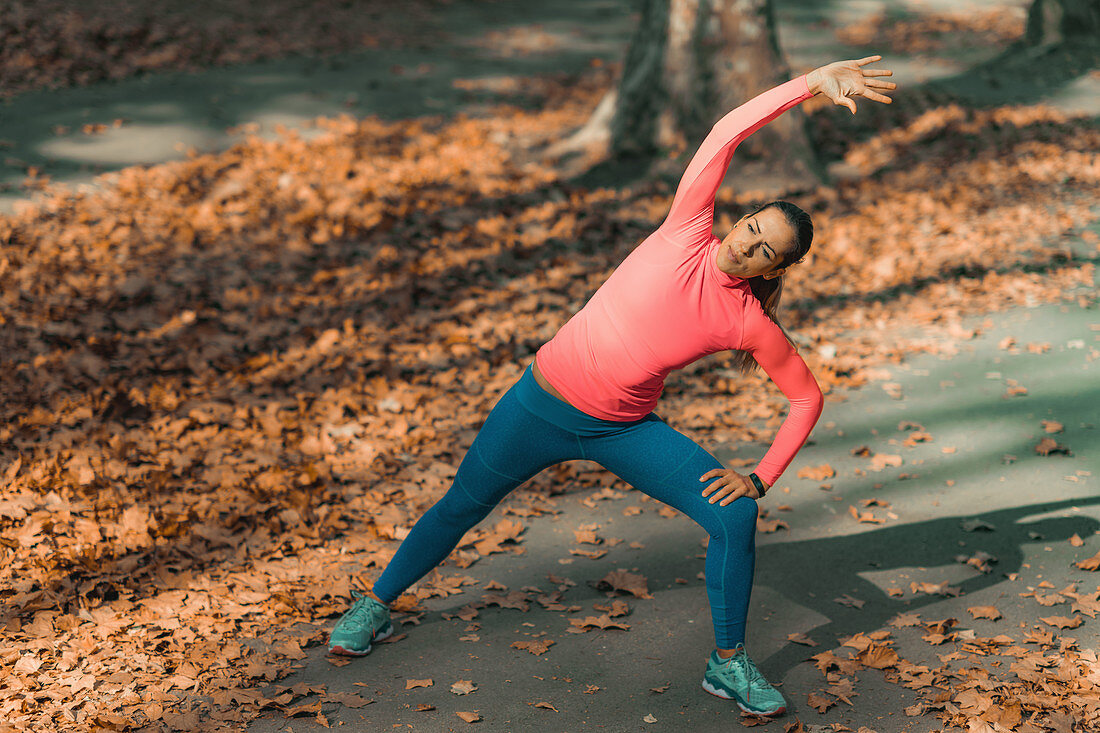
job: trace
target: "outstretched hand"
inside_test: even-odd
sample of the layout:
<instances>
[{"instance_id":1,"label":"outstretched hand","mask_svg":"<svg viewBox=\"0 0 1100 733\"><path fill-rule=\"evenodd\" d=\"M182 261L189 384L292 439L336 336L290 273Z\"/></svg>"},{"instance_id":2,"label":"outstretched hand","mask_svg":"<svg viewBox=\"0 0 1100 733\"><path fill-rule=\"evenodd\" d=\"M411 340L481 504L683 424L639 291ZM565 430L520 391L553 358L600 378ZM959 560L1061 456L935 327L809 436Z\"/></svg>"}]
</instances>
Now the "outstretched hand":
<instances>
[{"instance_id":1,"label":"outstretched hand","mask_svg":"<svg viewBox=\"0 0 1100 733\"><path fill-rule=\"evenodd\" d=\"M862 96L879 102L892 103L892 99L879 91L893 90L897 87L896 83L873 78L892 75L892 71L885 69L862 69L864 65L882 59L879 54L856 60L839 61L815 69L807 74L807 83L812 94L821 93L831 99L835 104L845 106L855 115L856 106L852 96Z\"/></svg>"}]
</instances>

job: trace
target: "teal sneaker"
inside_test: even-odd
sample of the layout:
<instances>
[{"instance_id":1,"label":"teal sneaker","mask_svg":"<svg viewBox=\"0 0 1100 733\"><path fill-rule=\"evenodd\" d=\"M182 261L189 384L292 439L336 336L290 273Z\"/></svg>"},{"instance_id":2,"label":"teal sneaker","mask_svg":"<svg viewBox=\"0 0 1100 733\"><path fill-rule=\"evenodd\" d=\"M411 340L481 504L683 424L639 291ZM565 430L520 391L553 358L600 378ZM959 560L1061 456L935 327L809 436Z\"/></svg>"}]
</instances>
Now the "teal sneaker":
<instances>
[{"instance_id":1,"label":"teal sneaker","mask_svg":"<svg viewBox=\"0 0 1100 733\"><path fill-rule=\"evenodd\" d=\"M743 644L738 644L735 654L727 659L720 658L715 650L711 653L702 683L702 687L711 694L727 699L733 699L741 710L752 714L764 716L780 715L786 712L785 701L782 695L766 681L745 650Z\"/></svg>"},{"instance_id":2,"label":"teal sneaker","mask_svg":"<svg viewBox=\"0 0 1100 733\"><path fill-rule=\"evenodd\" d=\"M394 631L388 606L372 598L353 591L353 595L356 599L352 606L337 622L330 635L329 644L329 652L337 654L360 656L368 654L372 648L372 642L385 639L392 635Z\"/></svg>"}]
</instances>

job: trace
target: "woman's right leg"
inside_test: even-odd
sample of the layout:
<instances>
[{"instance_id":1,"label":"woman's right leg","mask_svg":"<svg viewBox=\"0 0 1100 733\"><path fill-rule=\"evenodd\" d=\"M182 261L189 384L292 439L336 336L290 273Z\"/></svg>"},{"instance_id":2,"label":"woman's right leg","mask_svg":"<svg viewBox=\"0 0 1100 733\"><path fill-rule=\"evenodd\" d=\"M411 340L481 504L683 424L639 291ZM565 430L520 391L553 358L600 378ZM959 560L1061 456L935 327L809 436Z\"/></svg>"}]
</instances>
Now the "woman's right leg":
<instances>
[{"instance_id":1,"label":"woman's right leg","mask_svg":"<svg viewBox=\"0 0 1100 733\"><path fill-rule=\"evenodd\" d=\"M545 420L527 408L516 396L517 385L513 385L493 407L461 462L451 487L415 524L371 589L379 599L388 604L440 563L451 553L465 534L488 515L507 494L549 466L568 460L581 458L581 449L575 435Z\"/></svg>"},{"instance_id":2,"label":"woman's right leg","mask_svg":"<svg viewBox=\"0 0 1100 733\"><path fill-rule=\"evenodd\" d=\"M723 464L708 451L686 435L673 428L653 412L641 421L624 430L585 442L586 458L593 460L649 496L673 507L697 522L709 535L705 564L705 579L717 648L732 649L745 640L745 628L754 573L757 502L743 495L724 507L701 494L708 483L697 479L709 470L723 468Z\"/></svg>"}]
</instances>

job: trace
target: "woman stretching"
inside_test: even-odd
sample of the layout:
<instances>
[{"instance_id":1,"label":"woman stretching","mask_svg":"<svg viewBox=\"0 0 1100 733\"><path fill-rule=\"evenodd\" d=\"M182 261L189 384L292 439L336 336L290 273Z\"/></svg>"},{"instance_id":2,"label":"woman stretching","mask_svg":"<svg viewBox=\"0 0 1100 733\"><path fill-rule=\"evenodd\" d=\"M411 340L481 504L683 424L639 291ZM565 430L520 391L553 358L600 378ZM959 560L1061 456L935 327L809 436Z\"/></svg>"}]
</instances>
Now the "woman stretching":
<instances>
[{"instance_id":1,"label":"woman stretching","mask_svg":"<svg viewBox=\"0 0 1100 733\"><path fill-rule=\"evenodd\" d=\"M593 460L639 490L691 517L710 534L705 563L705 580L717 647L709 656L702 685L708 692L735 701L742 710L763 716L785 713L785 698L765 680L744 649L746 619L753 576L757 504L802 447L821 413L824 398L815 380L775 319L785 269L806 255L814 232L809 215L788 201L774 201L742 217L722 240L712 234L715 195L738 143L782 112L820 92L855 113L854 94L889 104L890 98L874 90L894 89L895 83L872 78L892 75L889 70L861 69L880 55L825 65L765 92L736 108L715 124L688 165L664 222L628 255L582 309L539 349L533 362L495 404L461 462L451 488L415 524L367 596L360 596L334 627L328 644L333 653L362 655L393 632L388 605L448 556L466 532L486 517L508 493L549 466L568 460ZM750 474L724 468L712 454L653 413L667 374L711 353L729 349L742 372L761 366L790 401L790 409L769 449Z\"/></svg>"}]
</instances>

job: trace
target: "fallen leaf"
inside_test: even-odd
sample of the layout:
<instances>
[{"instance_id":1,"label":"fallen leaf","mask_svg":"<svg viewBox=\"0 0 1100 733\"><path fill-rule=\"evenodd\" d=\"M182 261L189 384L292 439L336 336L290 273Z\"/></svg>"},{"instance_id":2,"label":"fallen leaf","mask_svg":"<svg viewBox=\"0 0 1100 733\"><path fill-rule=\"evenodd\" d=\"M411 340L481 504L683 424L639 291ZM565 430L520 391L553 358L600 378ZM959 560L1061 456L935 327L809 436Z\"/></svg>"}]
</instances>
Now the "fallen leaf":
<instances>
[{"instance_id":1,"label":"fallen leaf","mask_svg":"<svg viewBox=\"0 0 1100 733\"><path fill-rule=\"evenodd\" d=\"M885 519L876 517L870 512L861 512L853 505L849 505L849 514L859 522L872 523L880 523L885 522Z\"/></svg>"},{"instance_id":2,"label":"fallen leaf","mask_svg":"<svg viewBox=\"0 0 1100 733\"><path fill-rule=\"evenodd\" d=\"M871 466L873 471L880 471L887 467L894 467L901 466L903 462L901 456L896 454L892 454L876 453L871 459Z\"/></svg>"},{"instance_id":3,"label":"fallen leaf","mask_svg":"<svg viewBox=\"0 0 1100 733\"><path fill-rule=\"evenodd\" d=\"M801 468L797 471L797 477L820 481L835 476L837 472L828 464L823 464L818 466L808 466Z\"/></svg>"},{"instance_id":4,"label":"fallen leaf","mask_svg":"<svg viewBox=\"0 0 1100 733\"><path fill-rule=\"evenodd\" d=\"M570 623L577 628L586 629L590 627L603 628L614 628L626 630L631 627L627 624L612 619L606 614L599 616L588 616L583 619L570 619Z\"/></svg>"},{"instance_id":5,"label":"fallen leaf","mask_svg":"<svg viewBox=\"0 0 1100 733\"><path fill-rule=\"evenodd\" d=\"M833 599L836 602L841 604L859 609L865 604L865 601L853 597L848 594L844 594L843 596Z\"/></svg>"},{"instance_id":6,"label":"fallen leaf","mask_svg":"<svg viewBox=\"0 0 1100 733\"><path fill-rule=\"evenodd\" d=\"M829 708L836 704L836 698L831 697L819 692L812 692L807 695L807 702L809 706L815 709L820 713L826 712Z\"/></svg>"},{"instance_id":7,"label":"fallen leaf","mask_svg":"<svg viewBox=\"0 0 1100 733\"><path fill-rule=\"evenodd\" d=\"M621 568L609 573L595 583L595 587L599 590L612 590L629 593L639 598L651 599L653 597L648 591L646 578L642 575L629 572Z\"/></svg>"},{"instance_id":8,"label":"fallen leaf","mask_svg":"<svg viewBox=\"0 0 1100 733\"><path fill-rule=\"evenodd\" d=\"M462 680L460 679L451 685L450 690L453 693L457 695L466 695L478 689L477 685L470 680Z\"/></svg>"},{"instance_id":9,"label":"fallen leaf","mask_svg":"<svg viewBox=\"0 0 1100 733\"><path fill-rule=\"evenodd\" d=\"M1086 571L1095 571L1100 569L1100 550L1095 555L1087 559L1073 563L1074 566Z\"/></svg>"},{"instance_id":10,"label":"fallen leaf","mask_svg":"<svg viewBox=\"0 0 1100 733\"><path fill-rule=\"evenodd\" d=\"M512 642L510 646L517 649L526 650L535 655L540 655L546 652L555 642L549 639L544 639L537 641L520 641Z\"/></svg>"},{"instance_id":11,"label":"fallen leaf","mask_svg":"<svg viewBox=\"0 0 1100 733\"><path fill-rule=\"evenodd\" d=\"M1059 454L1069 456L1073 455L1071 451L1065 446L1058 443L1053 438L1042 438L1039 443L1034 447L1035 451L1038 455L1045 456L1053 454Z\"/></svg>"},{"instance_id":12,"label":"fallen leaf","mask_svg":"<svg viewBox=\"0 0 1100 733\"><path fill-rule=\"evenodd\" d=\"M1071 618L1059 616L1045 617L1039 617L1043 622L1059 628L1076 628L1083 623L1083 617L1076 615Z\"/></svg>"},{"instance_id":13,"label":"fallen leaf","mask_svg":"<svg viewBox=\"0 0 1100 733\"><path fill-rule=\"evenodd\" d=\"M966 609L976 619L985 619L996 620L1004 616L993 606L973 606Z\"/></svg>"}]
</instances>

